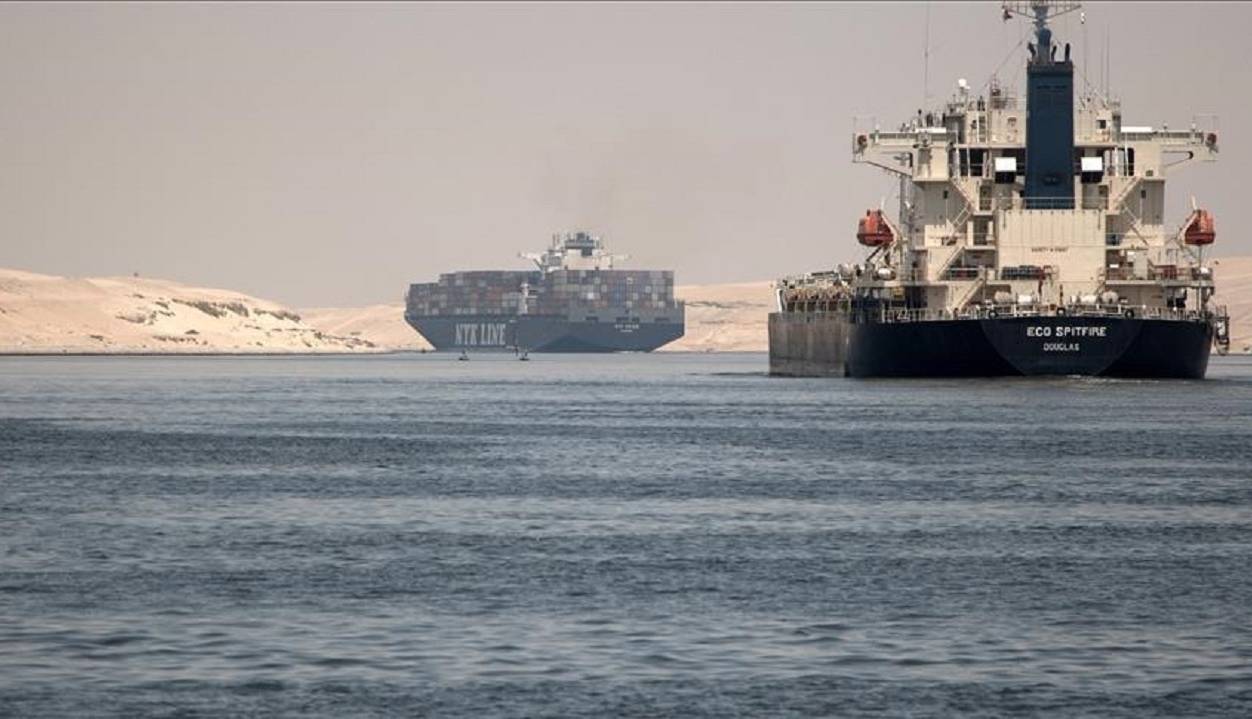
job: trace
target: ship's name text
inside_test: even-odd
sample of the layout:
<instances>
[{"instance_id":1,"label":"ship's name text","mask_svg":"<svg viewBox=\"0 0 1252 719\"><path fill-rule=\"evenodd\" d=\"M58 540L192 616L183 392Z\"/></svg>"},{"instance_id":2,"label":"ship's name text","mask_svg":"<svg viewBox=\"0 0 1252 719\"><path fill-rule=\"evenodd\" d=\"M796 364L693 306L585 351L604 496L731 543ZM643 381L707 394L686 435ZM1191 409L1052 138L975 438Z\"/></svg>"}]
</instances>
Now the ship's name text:
<instances>
[{"instance_id":1,"label":"ship's name text","mask_svg":"<svg viewBox=\"0 0 1252 719\"><path fill-rule=\"evenodd\" d=\"M505 334L507 323L457 323L455 327L455 344L461 346L497 346L502 347L506 345Z\"/></svg>"},{"instance_id":2,"label":"ship's name text","mask_svg":"<svg viewBox=\"0 0 1252 719\"><path fill-rule=\"evenodd\" d=\"M1026 337L1054 337L1058 338L1077 337L1098 337L1102 338L1107 336L1107 326L1070 326L1063 325L1059 326L1026 326Z\"/></svg>"}]
</instances>

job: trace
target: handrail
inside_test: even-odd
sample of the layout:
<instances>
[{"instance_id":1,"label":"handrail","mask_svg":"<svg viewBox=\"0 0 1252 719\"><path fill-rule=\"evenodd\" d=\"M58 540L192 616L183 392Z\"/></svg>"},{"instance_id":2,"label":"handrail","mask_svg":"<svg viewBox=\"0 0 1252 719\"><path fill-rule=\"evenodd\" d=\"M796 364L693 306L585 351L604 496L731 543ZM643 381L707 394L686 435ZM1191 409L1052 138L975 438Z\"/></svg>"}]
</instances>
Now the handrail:
<instances>
[{"instance_id":1,"label":"handrail","mask_svg":"<svg viewBox=\"0 0 1252 719\"><path fill-rule=\"evenodd\" d=\"M1109 205L1107 199L1098 197L1090 199L1079 197L1036 197L1020 195L1014 195L1009 197L999 196L988 197L984 207L980 205L980 212L1032 209L1053 209L1068 210L1072 209L1095 210L1107 209Z\"/></svg>"},{"instance_id":2,"label":"handrail","mask_svg":"<svg viewBox=\"0 0 1252 719\"><path fill-rule=\"evenodd\" d=\"M986 276L982 275L961 297L955 304L960 310L966 309L969 301L978 290L986 286Z\"/></svg>"},{"instance_id":3,"label":"handrail","mask_svg":"<svg viewBox=\"0 0 1252 719\"><path fill-rule=\"evenodd\" d=\"M1151 263L1148 268L1147 276L1137 276L1132 269L1122 267L1116 268L1104 268L1104 280L1116 282L1123 281L1157 282L1164 281L1187 282L1208 282L1212 280L1211 274L1204 274L1203 270L1208 269L1194 266L1182 266L1171 264L1159 264Z\"/></svg>"},{"instance_id":4,"label":"handrail","mask_svg":"<svg viewBox=\"0 0 1252 719\"><path fill-rule=\"evenodd\" d=\"M964 203L963 207L955 219L951 223L955 230L962 232L966 222L973 213L977 211L978 206L973 198L971 198L961 181L954 179L951 184L954 186Z\"/></svg>"},{"instance_id":5,"label":"handrail","mask_svg":"<svg viewBox=\"0 0 1252 719\"><path fill-rule=\"evenodd\" d=\"M963 246L959 245L955 247L946 260L935 275L941 280L945 279L945 276L955 263L958 258L963 256L964 250Z\"/></svg>"},{"instance_id":6,"label":"handrail","mask_svg":"<svg viewBox=\"0 0 1252 719\"><path fill-rule=\"evenodd\" d=\"M955 310L922 308L904 309L892 309L881 306L876 314L871 316L873 322L892 323L938 321L961 319L987 319L1001 317L1089 317L1152 319L1179 321L1202 321L1225 317L1225 307L1203 310L1185 309L1181 310L1158 306L1138 305L1072 305L1060 307L1045 305L1021 305L1000 303L991 305L973 305Z\"/></svg>"}]
</instances>

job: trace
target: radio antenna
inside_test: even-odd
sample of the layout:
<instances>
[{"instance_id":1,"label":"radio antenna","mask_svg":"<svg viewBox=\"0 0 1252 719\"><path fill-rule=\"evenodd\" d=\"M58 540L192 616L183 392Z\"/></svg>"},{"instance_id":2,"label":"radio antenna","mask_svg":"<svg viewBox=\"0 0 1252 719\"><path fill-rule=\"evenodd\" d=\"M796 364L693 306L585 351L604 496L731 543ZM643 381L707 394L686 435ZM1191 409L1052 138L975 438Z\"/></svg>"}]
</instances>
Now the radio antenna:
<instances>
[{"instance_id":1,"label":"radio antenna","mask_svg":"<svg viewBox=\"0 0 1252 719\"><path fill-rule=\"evenodd\" d=\"M928 111L929 107L929 88L928 84L930 47L929 42L930 20L930 4L929 0L926 4L924 39L924 61L923 92L922 109Z\"/></svg>"}]
</instances>

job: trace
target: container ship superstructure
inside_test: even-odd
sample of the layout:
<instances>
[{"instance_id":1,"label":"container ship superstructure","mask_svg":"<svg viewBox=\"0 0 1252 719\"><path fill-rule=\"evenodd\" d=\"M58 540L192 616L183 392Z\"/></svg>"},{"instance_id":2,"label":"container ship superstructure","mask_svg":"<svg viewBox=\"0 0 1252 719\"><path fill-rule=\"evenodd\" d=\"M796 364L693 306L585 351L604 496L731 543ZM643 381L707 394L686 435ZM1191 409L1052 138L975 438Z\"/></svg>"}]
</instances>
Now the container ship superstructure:
<instances>
[{"instance_id":1,"label":"container ship superstructure","mask_svg":"<svg viewBox=\"0 0 1252 719\"><path fill-rule=\"evenodd\" d=\"M545 252L520 255L534 262L535 269L527 271L467 271L442 274L436 282L410 285L406 300L405 320L438 350L542 352L584 352L651 351L681 337L684 332L684 304L674 299L674 272L614 269L614 263L627 257L606 252L602 238L583 232L553 235L552 245Z\"/></svg>"},{"instance_id":2,"label":"container ship superstructure","mask_svg":"<svg viewBox=\"0 0 1252 719\"><path fill-rule=\"evenodd\" d=\"M872 209L860 219L856 237L870 251L864 262L782 280L777 284L778 310L769 317L770 374L801 376L944 376L1087 375L1202 379L1214 344L1223 353L1230 343L1227 313L1210 302L1215 281L1202 253L1216 239L1213 215L1195 206L1181 224L1168 224L1165 214L1165 171L1190 162L1214 160L1219 149L1214 118L1198 118L1188 129L1123 125L1120 103L1104 93L1083 92L1076 99L1070 45L1054 41L1049 19L1078 9L1079 2L1004 2L1004 19L1020 14L1034 22L1034 42L1029 43L1025 103L993 79L976 96L962 79L947 104L887 132L873 124L853 129L852 160L884 169L899 177L899 216Z\"/></svg>"}]
</instances>

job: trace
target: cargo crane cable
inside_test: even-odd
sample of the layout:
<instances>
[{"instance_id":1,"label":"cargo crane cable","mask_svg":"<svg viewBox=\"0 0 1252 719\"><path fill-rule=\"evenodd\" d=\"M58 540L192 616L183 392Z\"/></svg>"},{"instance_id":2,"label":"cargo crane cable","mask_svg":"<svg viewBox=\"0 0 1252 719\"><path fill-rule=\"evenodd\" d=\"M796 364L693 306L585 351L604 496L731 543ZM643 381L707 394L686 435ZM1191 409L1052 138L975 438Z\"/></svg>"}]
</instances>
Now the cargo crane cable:
<instances>
[{"instance_id":1,"label":"cargo crane cable","mask_svg":"<svg viewBox=\"0 0 1252 719\"><path fill-rule=\"evenodd\" d=\"M1079 76L1082 80L1085 89L1089 95L1102 97L1107 105L1108 98L1098 88L1094 87L1085 72L1088 59L1088 38L1085 11L1080 14L1080 23L1083 29L1083 63L1077 66Z\"/></svg>"}]
</instances>

